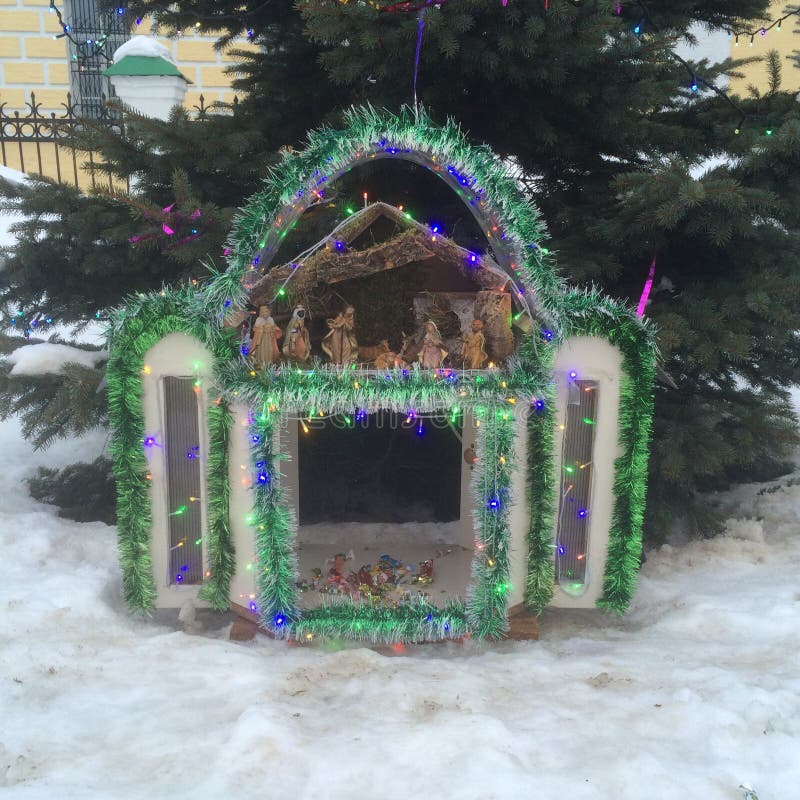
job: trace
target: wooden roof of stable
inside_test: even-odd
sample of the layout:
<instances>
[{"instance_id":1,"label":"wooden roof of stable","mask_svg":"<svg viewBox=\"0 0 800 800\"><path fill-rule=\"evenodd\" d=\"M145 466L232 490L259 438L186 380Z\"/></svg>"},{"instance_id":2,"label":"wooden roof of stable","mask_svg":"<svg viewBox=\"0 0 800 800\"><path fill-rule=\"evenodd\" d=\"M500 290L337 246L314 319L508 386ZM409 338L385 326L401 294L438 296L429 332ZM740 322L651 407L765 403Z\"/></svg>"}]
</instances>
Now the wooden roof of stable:
<instances>
[{"instance_id":1,"label":"wooden roof of stable","mask_svg":"<svg viewBox=\"0 0 800 800\"><path fill-rule=\"evenodd\" d=\"M466 252L451 240L406 216L399 208L378 201L344 224L327 243L309 256L298 267L291 263L275 267L268 271L250 291L250 301L252 305L270 304L276 296L278 289L288 280L293 295L307 294L320 284L332 284L433 259L452 265L468 276L483 289L502 291L508 279L489 257L481 255L473 268L470 264ZM403 229L398 235L370 247L352 251L346 246L354 241L381 217L394 221ZM346 245L343 250L336 249L335 242L341 242Z\"/></svg>"}]
</instances>

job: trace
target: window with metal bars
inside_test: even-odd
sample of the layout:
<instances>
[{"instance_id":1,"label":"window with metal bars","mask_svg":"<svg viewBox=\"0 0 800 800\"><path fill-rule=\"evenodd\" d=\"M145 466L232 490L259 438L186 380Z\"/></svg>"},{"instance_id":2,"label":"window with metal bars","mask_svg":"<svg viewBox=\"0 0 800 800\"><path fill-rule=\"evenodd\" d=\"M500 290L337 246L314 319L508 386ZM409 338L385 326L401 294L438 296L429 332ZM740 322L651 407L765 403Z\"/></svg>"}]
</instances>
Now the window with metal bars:
<instances>
[{"instance_id":1,"label":"window with metal bars","mask_svg":"<svg viewBox=\"0 0 800 800\"><path fill-rule=\"evenodd\" d=\"M589 525L591 517L590 505L593 469L593 453L599 385L597 381L570 379L568 383L568 392L562 444L560 499L555 552L555 578L560 587L571 595L582 595L588 584Z\"/></svg>"},{"instance_id":2,"label":"window with metal bars","mask_svg":"<svg viewBox=\"0 0 800 800\"><path fill-rule=\"evenodd\" d=\"M109 65L116 49L130 38L129 22L125 15L116 13L116 9L102 10L97 0L65 0L63 20L70 27L68 43L70 62L70 89L77 114L82 117L97 118L108 116L105 100L114 95L109 79L101 74Z\"/></svg>"},{"instance_id":3,"label":"window with metal bars","mask_svg":"<svg viewBox=\"0 0 800 800\"><path fill-rule=\"evenodd\" d=\"M169 555L169 584L174 585L200 584L203 579L203 519L201 501L201 464L200 425L198 395L192 378L163 377L165 458L168 501Z\"/></svg>"}]
</instances>

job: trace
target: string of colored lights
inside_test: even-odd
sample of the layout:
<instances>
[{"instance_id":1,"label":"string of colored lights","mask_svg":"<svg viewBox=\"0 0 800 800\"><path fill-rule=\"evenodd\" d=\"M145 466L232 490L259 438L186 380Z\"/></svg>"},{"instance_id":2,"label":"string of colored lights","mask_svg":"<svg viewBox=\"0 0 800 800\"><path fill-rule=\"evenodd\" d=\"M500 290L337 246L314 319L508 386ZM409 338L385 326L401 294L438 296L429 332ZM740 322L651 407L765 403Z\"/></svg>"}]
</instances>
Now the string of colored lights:
<instances>
[{"instance_id":1,"label":"string of colored lights","mask_svg":"<svg viewBox=\"0 0 800 800\"><path fill-rule=\"evenodd\" d=\"M55 0L49 0L49 11L56 14L62 32L54 35L54 39L66 38L74 47L73 59L80 62L84 59L99 56L107 63L113 62L113 53L107 53L104 49L110 35L111 22L116 18L124 17L128 12L128 8L121 4L112 10L103 12L101 28L101 32L99 36L81 40L75 34L73 24L65 20L61 11L56 5ZM255 35L247 20L248 17L253 17L270 4L266 2L254 8L236 15L230 14L203 15L190 9L182 9L180 12L196 20L194 27L199 29L204 22L238 21L245 31L248 39L253 39ZM150 5L151 9L173 14L175 10L161 5ZM143 17L136 17L135 22L136 26L142 25Z\"/></svg>"},{"instance_id":2,"label":"string of colored lights","mask_svg":"<svg viewBox=\"0 0 800 800\"><path fill-rule=\"evenodd\" d=\"M799 7L787 11L780 17L772 21L770 24L762 26L754 31L746 30L738 30L734 28L724 28L728 33L730 37L735 37L737 45L739 36L750 37L750 43L752 44L756 35L764 36L775 27L779 33L782 28L782 23L794 16L800 16L800 5Z\"/></svg>"},{"instance_id":3,"label":"string of colored lights","mask_svg":"<svg viewBox=\"0 0 800 800\"><path fill-rule=\"evenodd\" d=\"M130 318L138 323L132 331L142 331L134 334L139 337L146 336L146 340L136 346L136 352L142 352L146 346L158 340L166 331L175 329L175 323L170 321L170 314L163 313L171 307L181 312L185 321L178 328L185 328L190 335L202 335L204 339L212 331L205 331L197 321L198 317L193 313L186 300L178 300L178 304L174 306L175 302L169 295L165 298L160 295L152 295L138 302L147 302L146 306L142 304L142 308L149 308L147 316L158 324L145 324L146 320L141 318L137 319L137 314ZM486 457L487 465L492 467L491 472L487 472L485 477L486 481L477 496L476 503L484 503L488 513L493 516L501 508L502 500L498 500L498 487L502 487L502 477L498 471L500 467L506 468L509 460L505 452L493 444L485 449L484 453L491 454ZM486 606L486 615L475 616L470 613L470 629L475 630L475 619L483 620L489 625L489 629L497 633L487 633L487 635L495 635L502 632L496 625L502 624L503 616L500 608L497 604L500 598L493 598L492 603ZM328 619L326 615L335 613L331 611L319 611L317 616L310 616L305 620L309 631L332 631L333 628L328 627L328 622L335 627L346 624L340 619L336 626L330 619L323 626L323 620ZM512 407L507 407L506 411L496 405L486 408L488 416L484 418L494 426L496 418L511 425L514 415ZM254 460L254 466L256 471L254 485L265 485L269 483L273 473L271 469L265 468L266 462L259 458ZM542 416L540 421L534 422L528 429L532 431L543 431L549 425L545 402L531 404L539 411L541 405ZM283 626L289 618L286 613L287 605L281 603L280 607L275 606L275 611L272 616L273 623L279 627ZM419 638L430 638L433 633L429 625L430 620L427 614L418 619L419 625ZM126 370L130 370L132 365L126 357L127 353L123 350L114 352L117 368L124 364ZM361 638L374 636L378 635L377 630L366 624L366 620L362 617L361 622L363 627L356 626L355 630L362 631ZM160 446L156 436L150 434L139 440L144 443L145 447L152 446ZM633 343L634 348L639 347L630 340L630 332L623 329L622 340L628 350ZM487 570L492 570L496 564L490 564L488 560L497 561L491 554L498 551L491 549L495 546L490 544L486 564ZM605 313L601 313L596 316L605 326L613 323L613 317ZM496 594L501 582L504 587L500 594L504 594L507 589L506 580L500 580L500 574L495 572L495 576L500 582L492 585ZM319 392L315 384L307 387L306 397L319 397ZM267 419L278 411L277 407L267 405L263 414ZM384 387L381 391L385 393L391 388L382 381L375 381L375 388ZM247 395L241 391L241 384L239 390L233 390L232 394L238 395L240 400L248 401ZM285 578L287 573L292 571L287 569L287 564L280 558L281 564L278 565ZM497 538L480 536L479 541L487 542L488 541L497 542ZM452 622L448 623L446 619L442 619L439 631L446 632L444 627L446 623L452 626ZM261 403L269 403L269 396L265 397L265 393L260 391ZM349 613L345 615L349 621L348 625L355 625L355 621ZM548 455L537 449L535 459ZM609 604L616 608L620 608L614 601L609 598ZM380 634L381 641L388 635L388 630ZM622 589L629 585L627 577L622 583ZM263 439L252 442L258 446L263 444ZM111 375L110 382L115 383L117 376ZM144 365L140 370L142 374L146 374L146 368ZM552 566L552 549L548 560ZM301 374L299 378L301 385L305 379ZM384 403L392 404L385 395ZM637 420L637 415L629 415L632 420ZM497 375L502 378L507 377L503 372ZM418 388L414 393L416 397L420 397ZM585 317L585 309L578 318ZM536 502L543 502L545 498L538 498ZM614 585L618 585L619 580L615 578ZM450 386L449 382L444 381L443 385ZM475 407L476 411L480 414L480 407ZM345 614L340 609L336 614ZM257 611L259 606L253 601ZM253 435L259 436L258 430ZM624 387L629 394L630 389ZM127 402L125 408L130 408ZM495 530L491 526L488 530ZM224 384L224 375L221 376ZM210 341L208 346L213 346ZM285 522L280 522L282 527ZM266 420L258 420L263 423ZM485 593L483 599L487 599ZM270 511L269 517L273 516ZM386 625L390 624L387 619ZM640 454L641 449L637 449ZM279 594L284 594L282 590ZM273 385L272 390L276 389ZM211 547L211 541L208 546ZM133 311L132 307L129 312Z\"/></svg>"},{"instance_id":4,"label":"string of colored lights","mask_svg":"<svg viewBox=\"0 0 800 800\"><path fill-rule=\"evenodd\" d=\"M420 2L398 2L383 6L373 0L368 3L381 13L418 12L418 24L417 43L414 60L413 85L413 107L417 109L417 83L425 10L432 8L440 8L447 4L447 0ZM689 89L693 92L699 92L701 86L705 87L730 105L739 115L739 121L734 130L734 134L739 134L742 126L749 115L723 90L693 69L689 63L673 50L669 50L671 57L686 69L690 79ZM731 37L735 37L736 47L740 36L749 36L751 47L756 35L764 36L775 27L780 32L783 22L792 17L800 14L800 7L785 12L781 17L753 31L738 31L732 28L722 27ZM641 37L645 32L645 22L655 33L660 30L653 20L651 15L644 3L636 0L636 4L642 11L642 17L633 28L633 33ZM622 14L623 4L620 0L614 0L612 6L617 17ZM547 13L550 8L549 0L545 0L544 9ZM346 5L349 0L339 0L340 5ZM508 0L502 0L502 6L507 8Z\"/></svg>"},{"instance_id":5,"label":"string of colored lights","mask_svg":"<svg viewBox=\"0 0 800 800\"><path fill-rule=\"evenodd\" d=\"M344 607L353 606L353 613L370 612L351 601L299 613L295 586L297 566L292 542L294 535L292 518L280 488L280 482L273 479L276 474L272 444L274 413L267 408L251 421L250 437L257 477L253 486L255 493L254 511L246 521L256 529L256 546L259 569L257 583L258 601L249 603L250 612L260 615L264 627L278 637L310 638L319 633L331 635L331 614L340 615ZM467 615L472 633L480 638L498 638L507 630L508 554L508 525L510 474L510 457L514 415L511 410L491 409L479 435L479 452L486 455L478 459L474 489L477 504L476 525L476 556L473 562L473 580L467 605ZM467 631L459 625L454 627L447 614L435 628L430 625L437 613L426 606L417 610L416 624L401 637L410 641L445 639L463 635ZM353 638L375 640L376 630L362 621L347 633ZM406 612L406 608L392 609L387 621ZM306 627L297 627L302 618Z\"/></svg>"},{"instance_id":6,"label":"string of colored lights","mask_svg":"<svg viewBox=\"0 0 800 800\"><path fill-rule=\"evenodd\" d=\"M444 6L447 0L429 2L401 2L382 7L375 3L371 3L381 12L419 12L417 43L414 62L413 93L413 105L417 109L417 83L420 53L424 23L424 11L429 8ZM689 63L672 49L669 55L686 69L690 79L689 89L693 92L699 92L701 86L705 87L730 105L739 115L739 121L734 130L734 134L739 134L743 124L749 116L725 91L693 69ZM736 47L740 36L749 36L751 47L756 35L764 36L775 27L780 32L783 22L794 16L800 15L800 7L785 13L780 17L754 31L739 31L726 27L722 27L731 37L735 37ZM645 33L645 21L655 33L660 30L653 20L651 15L644 3L637 0L636 4L641 8L643 16L633 28L634 35L641 36ZM616 15L622 15L623 3L615 0L613 5ZM544 7L546 13L550 7L549 0L545 0ZM502 6L507 7L507 0L502 0ZM339 0L341 4L348 0Z\"/></svg>"},{"instance_id":7,"label":"string of colored lights","mask_svg":"<svg viewBox=\"0 0 800 800\"><path fill-rule=\"evenodd\" d=\"M289 262L268 269L279 269L291 268L284 280L280 282L271 299L270 304L286 297L288 287L291 281L304 265L306 261L318 251L330 245L336 250L343 252L346 248L346 243L336 238L341 230L372 210L372 206L367 205L356 211L348 209L349 216L343 220L328 234L307 248ZM486 255L480 255L449 240L452 248L461 253L465 264L471 269L483 269L496 276L503 288L510 283L513 289L511 295L512 301L521 311L514 316L515 321L525 314L533 324L534 318L521 285L515 281L490 258ZM413 219L410 213L396 209L408 220L409 225L431 237L432 242L446 238L437 224L425 225ZM256 256L253 261L256 267L260 262L260 257ZM260 272L265 275L267 267L261 267Z\"/></svg>"},{"instance_id":8,"label":"string of colored lights","mask_svg":"<svg viewBox=\"0 0 800 800\"><path fill-rule=\"evenodd\" d=\"M229 490L229 478L230 444L233 427L233 415L228 403L220 398L208 407L207 418L209 444L206 469L206 488L208 499L206 504L208 533L205 554L208 567L199 596L217 610L226 610L230 603L229 595L232 578L235 571L235 553L230 525Z\"/></svg>"},{"instance_id":9,"label":"string of colored lights","mask_svg":"<svg viewBox=\"0 0 800 800\"><path fill-rule=\"evenodd\" d=\"M512 498L510 492L513 455L513 444L515 413L506 407L492 406L484 425L478 429L477 463L473 475L472 491L475 507L475 552L472 565L472 581L468 594L467 605L468 619L475 634L480 638L500 638L508 629L507 609L509 592L512 588L509 578L510 569L509 552L509 515Z\"/></svg>"},{"instance_id":10,"label":"string of colored lights","mask_svg":"<svg viewBox=\"0 0 800 800\"><path fill-rule=\"evenodd\" d=\"M577 581L573 569L577 566L574 562L586 561L588 536L585 530L583 541L574 539L577 532L573 526L577 523L584 527L590 518L589 512L590 488L592 477L594 450L594 431L595 419L588 417L572 421L579 427L577 438L568 436L570 416L569 409L582 404L584 395L597 391L599 386L595 381L581 388L578 371L573 369L566 374L567 387L566 402L563 422L559 427L562 434L561 463L564 474L560 480L561 493L556 531L555 550L555 580L569 594L581 593L585 588L585 573ZM578 506L569 506L578 501ZM576 447L580 447L580 452L576 452ZM588 455L588 460L581 462Z\"/></svg>"},{"instance_id":11,"label":"string of colored lights","mask_svg":"<svg viewBox=\"0 0 800 800\"><path fill-rule=\"evenodd\" d=\"M114 55L108 53L103 49L110 35L110 26L109 21L122 16L127 12L123 6L119 6L113 11L103 12L103 20L105 24L100 27L104 29L99 37L80 40L74 35L72 24L64 20L62 13L55 4L55 0L49 0L49 11L56 14L58 22L62 30L61 34L55 34L53 39L67 38L76 50L72 58L77 61L99 55L106 63L111 63Z\"/></svg>"},{"instance_id":12,"label":"string of colored lights","mask_svg":"<svg viewBox=\"0 0 800 800\"><path fill-rule=\"evenodd\" d=\"M559 277L535 268L550 252L537 241L536 223L519 229L513 234L486 205L485 192L497 190L501 184L516 185L503 164L494 169L490 160L474 158L462 163L460 134L455 127L446 126L428 141L418 138L430 123L423 110L404 109L385 133L377 136L373 111L362 109L346 116L352 117L351 128L340 134L324 129L310 133L311 146L303 153L303 174L296 174L300 163L287 153L275 172L272 191L259 194L256 202L264 214L248 209L245 226L240 226L230 238L228 251L242 281L240 286L231 285L235 274L230 270L225 281L214 285L215 292L225 289L226 295L220 302L239 301L255 282L257 275L267 267L293 222L309 206L310 199L323 183L338 178L359 164L375 158L395 157L414 161L433 171L452 186L485 231L506 274L518 277L517 298L553 329L557 327L551 316L552 300L560 282ZM274 224L265 225L265 219L275 219ZM517 213L508 207L509 219Z\"/></svg>"},{"instance_id":13,"label":"string of colored lights","mask_svg":"<svg viewBox=\"0 0 800 800\"><path fill-rule=\"evenodd\" d=\"M800 6L790 9L785 9L783 15L753 30L747 29L739 29L727 26L719 26L738 44L738 37L750 37L751 45L758 34L763 37L775 27L778 32L782 31L782 23L795 16L800 16ZM641 9L643 15L633 32L639 34L642 30L642 23L648 22L654 30L659 30L653 21L649 11L641 0L634 0L635 5ZM615 14L622 15L623 3L618 0L614 0Z\"/></svg>"},{"instance_id":14,"label":"string of colored lights","mask_svg":"<svg viewBox=\"0 0 800 800\"><path fill-rule=\"evenodd\" d=\"M373 3L380 13L392 13L419 12L427 8L440 7L446 4L449 0L426 0L422 2L397 2L382 6L377 3Z\"/></svg>"},{"instance_id":15,"label":"string of colored lights","mask_svg":"<svg viewBox=\"0 0 800 800\"><path fill-rule=\"evenodd\" d=\"M707 79L693 69L691 65L674 50L670 50L670 56L687 70L690 78L689 88L693 93L697 93L702 85L728 104L740 115L734 131L736 135L740 134L743 125L750 116L744 109L733 100L727 92L719 88L714 82ZM789 18L800 14L800 6L786 13L767 26L763 26L755 31L738 31L725 27L721 28L729 34L729 38L735 35L735 46L738 46L739 36L750 36L751 47L756 34L764 35L775 26L780 32L782 23ZM633 29L634 34L641 37L645 32L645 23L655 32L660 32L659 26L655 23L649 10L642 0L636 0L636 5L642 10L642 17ZM616 3L616 13L620 15L622 7L621 3ZM772 131L768 128L765 133L770 136Z\"/></svg>"}]
</instances>

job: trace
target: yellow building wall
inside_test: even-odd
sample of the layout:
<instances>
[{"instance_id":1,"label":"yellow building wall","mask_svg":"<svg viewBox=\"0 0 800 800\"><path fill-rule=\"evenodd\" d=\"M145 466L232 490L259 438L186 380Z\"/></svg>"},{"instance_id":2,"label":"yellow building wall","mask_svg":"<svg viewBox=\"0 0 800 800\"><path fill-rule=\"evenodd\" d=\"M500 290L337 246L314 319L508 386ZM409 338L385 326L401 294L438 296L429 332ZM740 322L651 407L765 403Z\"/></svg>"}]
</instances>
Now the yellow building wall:
<instances>
[{"instance_id":1,"label":"yellow building wall","mask_svg":"<svg viewBox=\"0 0 800 800\"><path fill-rule=\"evenodd\" d=\"M0 101L7 116L18 110L23 117L28 113L32 92L41 114L63 114L70 86L68 43L66 38L53 38L61 31L56 14L49 10L49 0L0 0ZM156 36L160 43L170 50L183 75L191 81L183 105L189 109L198 106L202 93L206 107L216 101L231 102L235 93L230 89L231 78L224 69L234 63L228 52L220 53L214 49L215 36L197 34L192 28L173 40ZM52 179L73 182L75 173L73 158L78 168L78 185L87 189L102 182L99 175L92 176L83 166L88 157L48 142L38 147L33 143L6 143L0 155L0 163L25 172L44 174ZM146 18L140 25L133 28L131 35L152 35L151 22ZM249 42L243 41L232 47L244 49L254 48ZM64 12L63 0L58 0L58 7Z\"/></svg>"},{"instance_id":2,"label":"yellow building wall","mask_svg":"<svg viewBox=\"0 0 800 800\"><path fill-rule=\"evenodd\" d=\"M89 154L75 151L71 148L49 142L6 142L0 155L0 163L10 168L29 174L42 175L54 181L75 185L85 191L96 189L126 191L127 185L118 181L112 181L96 169L92 169Z\"/></svg>"},{"instance_id":3,"label":"yellow building wall","mask_svg":"<svg viewBox=\"0 0 800 800\"><path fill-rule=\"evenodd\" d=\"M731 57L735 59L766 55L769 50L777 50L781 56L782 70L782 89L789 91L800 91L800 70L795 66L797 62L792 51L800 51L800 16L795 15L783 21L780 30L773 26L763 37L757 31L751 43L749 35L739 35L738 46L735 38L731 38ZM747 96L749 86L756 86L762 93L768 89L767 71L764 62L741 67L738 71L742 73L743 77L730 79L730 91L741 96ZM772 20L776 20L785 15L788 8L797 7L797 2L786 2L786 0L777 0L771 3L769 14Z\"/></svg>"},{"instance_id":4,"label":"yellow building wall","mask_svg":"<svg viewBox=\"0 0 800 800\"><path fill-rule=\"evenodd\" d=\"M49 11L49 0L0 0L0 103L6 103L6 110L24 110L32 90L44 111L58 111L65 101L69 86L67 39L53 39L54 35L61 32L56 14ZM171 52L183 74L192 81L184 104L190 108L198 104L200 94L204 95L206 105L218 101L230 102L234 96L230 88L231 78L224 69L234 63L229 54L217 52L214 48L215 36L197 34L193 29L189 29L177 39L158 38ZM132 30L132 35L152 33L150 20L146 19ZM234 46L245 49L253 47L249 42L244 41Z\"/></svg>"}]
</instances>

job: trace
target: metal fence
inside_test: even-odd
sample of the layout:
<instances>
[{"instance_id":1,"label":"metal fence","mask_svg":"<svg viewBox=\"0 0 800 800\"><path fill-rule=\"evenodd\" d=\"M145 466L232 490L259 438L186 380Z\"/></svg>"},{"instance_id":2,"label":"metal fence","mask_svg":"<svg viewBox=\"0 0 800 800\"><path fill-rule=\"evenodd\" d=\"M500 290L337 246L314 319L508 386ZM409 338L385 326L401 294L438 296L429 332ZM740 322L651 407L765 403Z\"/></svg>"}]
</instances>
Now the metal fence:
<instances>
[{"instance_id":1,"label":"metal fence","mask_svg":"<svg viewBox=\"0 0 800 800\"><path fill-rule=\"evenodd\" d=\"M70 183L82 189L95 188L100 180L107 184L115 184L100 168L103 162L91 151L79 150L74 143L74 136L84 129L103 127L124 135L122 123L104 103L103 110L91 119L81 116L69 93L59 112L43 112L33 91L24 111L8 111L5 103L0 103L0 157L3 165L20 171L42 175L60 183Z\"/></svg>"},{"instance_id":2,"label":"metal fence","mask_svg":"<svg viewBox=\"0 0 800 800\"><path fill-rule=\"evenodd\" d=\"M75 135L83 131L102 129L110 130L121 136L125 135L124 124L103 96L101 109L96 109L91 117L84 116L80 105L74 102L71 95L67 94L59 112L43 111L33 91L24 111L9 111L6 103L0 103L0 161L2 165L23 172L42 175L56 182L72 184L83 190L104 186L114 189L130 189L129 182L121 182L109 177L99 153L78 148L75 144ZM214 113L225 112L221 106L205 104L204 95L199 96L199 105L191 107L195 121L202 121ZM235 111L239 99L234 97L233 106L226 107L228 112Z\"/></svg>"}]
</instances>

